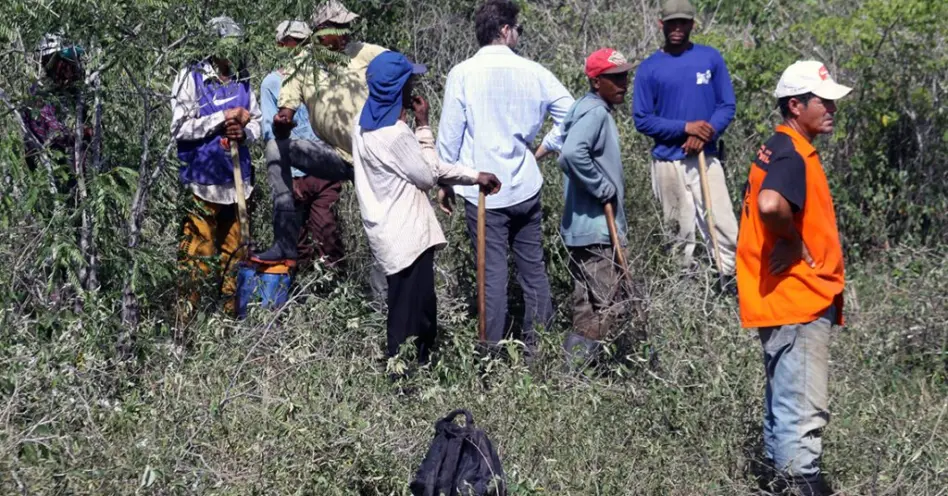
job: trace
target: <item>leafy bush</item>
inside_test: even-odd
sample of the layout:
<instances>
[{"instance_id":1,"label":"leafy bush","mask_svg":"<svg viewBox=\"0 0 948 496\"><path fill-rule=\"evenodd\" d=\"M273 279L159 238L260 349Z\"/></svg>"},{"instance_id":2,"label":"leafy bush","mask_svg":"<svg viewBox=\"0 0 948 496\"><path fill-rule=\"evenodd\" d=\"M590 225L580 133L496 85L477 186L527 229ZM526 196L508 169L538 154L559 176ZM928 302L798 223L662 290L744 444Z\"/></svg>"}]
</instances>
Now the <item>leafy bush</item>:
<instances>
[{"instance_id":1,"label":"leafy bush","mask_svg":"<svg viewBox=\"0 0 948 496\"><path fill-rule=\"evenodd\" d=\"M176 274L176 240L189 195L178 186L170 127L169 90L176 71L206 51L205 20L225 12L245 25L247 62L255 85L289 56L274 46L272 32L281 18L307 18L313 6L306 2L12 1L0 5L0 90L3 96L0 153L0 492L49 494L205 493L226 494L402 494L431 434L432 421L455 406L467 406L500 446L515 494L732 494L749 492L757 451L762 380L756 338L738 329L735 304L713 296L708 278L681 282L662 248L661 217L649 187L649 141L634 131L628 107L618 110L635 272L644 282L651 317L647 341L636 341L627 328L613 346L614 358L598 375L564 373L557 347L569 326L569 274L558 228L563 203L561 174L553 162L544 163L544 247L554 293L556 324L543 335L541 360L527 367L511 342L511 360L492 360L476 355L472 315L473 257L461 216L441 217L450 245L437 259L441 336L440 360L408 381L417 393L403 396L388 385L386 370L407 362L383 360L384 319L367 303L365 284L370 259L351 187L339 204L352 269L341 276L321 269L301 277L295 302L277 314L260 311L238 323L217 314L212 297L190 329L195 343L184 355L171 344ZM848 493L938 494L948 482L944 428L948 341L944 280L948 201L948 119L944 110L948 3L919 0L847 2L699 1L697 40L720 48L729 65L738 97L738 116L726 135L728 180L735 203L752 154L778 121L770 93L784 67L797 58L823 59L838 80L857 88L840 106L836 136L818 143L830 176L847 255L849 326L832 341L832 422L826 432L826 466ZM609 44L639 62L661 44L654 2L543 0L524 3L524 54L549 66L577 96L586 89L581 60L594 49ZM77 177L68 158L49 169L27 167L15 110L25 102L39 69L30 52L43 33L59 30L87 48L86 73L91 76L78 98L96 132L85 173ZM403 51L432 70L420 85L437 115L447 70L476 51L472 21L476 1L408 2L366 0L347 3L364 17L355 36ZM270 239L268 187L258 180L252 225L256 241ZM81 179L83 192L56 193L49 186L67 178ZM254 149L257 178L265 177L260 149ZM510 311L515 318L520 303L514 290ZM115 344L134 355L119 361ZM214 296L215 280L204 291Z\"/></svg>"}]
</instances>

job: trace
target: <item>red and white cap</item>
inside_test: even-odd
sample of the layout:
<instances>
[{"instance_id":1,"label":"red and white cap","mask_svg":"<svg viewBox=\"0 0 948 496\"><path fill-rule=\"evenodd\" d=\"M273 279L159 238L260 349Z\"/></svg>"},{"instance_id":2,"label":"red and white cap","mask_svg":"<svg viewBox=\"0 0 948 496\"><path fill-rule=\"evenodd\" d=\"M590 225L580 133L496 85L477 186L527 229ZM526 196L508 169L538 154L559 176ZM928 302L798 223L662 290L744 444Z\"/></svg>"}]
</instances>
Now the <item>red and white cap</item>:
<instances>
[{"instance_id":1,"label":"red and white cap","mask_svg":"<svg viewBox=\"0 0 948 496\"><path fill-rule=\"evenodd\" d=\"M825 65L819 61L798 61L789 66L783 73L774 92L776 98L781 98L802 95L810 92L823 99L830 100L838 100L851 92L852 88L836 83L830 75Z\"/></svg>"},{"instance_id":2,"label":"red and white cap","mask_svg":"<svg viewBox=\"0 0 948 496\"><path fill-rule=\"evenodd\" d=\"M588 56L585 63L585 74L590 78L594 78L604 74L613 74L629 72L633 67L620 52L611 48L601 48Z\"/></svg>"}]
</instances>

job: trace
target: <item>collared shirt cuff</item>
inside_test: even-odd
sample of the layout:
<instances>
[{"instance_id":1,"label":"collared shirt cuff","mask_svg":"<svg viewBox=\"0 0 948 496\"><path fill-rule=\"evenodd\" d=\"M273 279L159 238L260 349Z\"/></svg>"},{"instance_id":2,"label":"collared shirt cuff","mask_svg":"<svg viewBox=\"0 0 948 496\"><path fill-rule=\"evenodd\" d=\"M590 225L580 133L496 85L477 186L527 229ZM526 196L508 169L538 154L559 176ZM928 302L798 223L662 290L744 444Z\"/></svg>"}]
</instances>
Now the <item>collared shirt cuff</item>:
<instances>
[{"instance_id":1,"label":"collared shirt cuff","mask_svg":"<svg viewBox=\"0 0 948 496\"><path fill-rule=\"evenodd\" d=\"M419 142L424 145L429 144L432 146L434 145L434 137L433 132L430 126L418 126L415 131L415 135Z\"/></svg>"},{"instance_id":2,"label":"collared shirt cuff","mask_svg":"<svg viewBox=\"0 0 948 496\"><path fill-rule=\"evenodd\" d=\"M561 151L564 141L563 135L556 127L543 138L542 145L548 150L559 153Z\"/></svg>"}]
</instances>

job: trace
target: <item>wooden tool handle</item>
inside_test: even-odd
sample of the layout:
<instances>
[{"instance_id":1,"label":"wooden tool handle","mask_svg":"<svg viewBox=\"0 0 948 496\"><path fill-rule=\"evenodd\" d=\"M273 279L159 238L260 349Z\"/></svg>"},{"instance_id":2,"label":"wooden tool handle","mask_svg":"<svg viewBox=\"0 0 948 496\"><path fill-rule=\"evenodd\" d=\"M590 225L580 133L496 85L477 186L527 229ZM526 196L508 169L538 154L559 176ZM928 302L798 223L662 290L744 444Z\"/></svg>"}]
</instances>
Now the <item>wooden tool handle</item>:
<instances>
[{"instance_id":1,"label":"wooden tool handle","mask_svg":"<svg viewBox=\"0 0 948 496\"><path fill-rule=\"evenodd\" d=\"M718 271L719 277L723 278L724 274L717 237L713 217L711 196L705 154L702 149L698 154L699 166L699 173L704 201L704 205L706 216L706 221L710 238L711 237L713 254Z\"/></svg>"},{"instance_id":2,"label":"wooden tool handle","mask_svg":"<svg viewBox=\"0 0 948 496\"><path fill-rule=\"evenodd\" d=\"M479 338L482 343L486 341L486 271L485 267L486 259L486 194L482 189L479 193L478 204L477 231L477 284L478 326Z\"/></svg>"},{"instance_id":3,"label":"wooden tool handle","mask_svg":"<svg viewBox=\"0 0 948 496\"><path fill-rule=\"evenodd\" d=\"M233 166L233 174L237 199L238 213L238 217L240 229L239 257L242 260L246 258L248 250L244 248L250 244L250 228L244 189L244 185L240 163L239 152L239 144L235 141L229 139L231 157Z\"/></svg>"},{"instance_id":4,"label":"wooden tool handle","mask_svg":"<svg viewBox=\"0 0 948 496\"><path fill-rule=\"evenodd\" d=\"M619 238L615 221L614 209L612 203L606 203L604 206L607 223L610 236L615 253L621 269L628 282L632 283L623 247Z\"/></svg>"}]
</instances>

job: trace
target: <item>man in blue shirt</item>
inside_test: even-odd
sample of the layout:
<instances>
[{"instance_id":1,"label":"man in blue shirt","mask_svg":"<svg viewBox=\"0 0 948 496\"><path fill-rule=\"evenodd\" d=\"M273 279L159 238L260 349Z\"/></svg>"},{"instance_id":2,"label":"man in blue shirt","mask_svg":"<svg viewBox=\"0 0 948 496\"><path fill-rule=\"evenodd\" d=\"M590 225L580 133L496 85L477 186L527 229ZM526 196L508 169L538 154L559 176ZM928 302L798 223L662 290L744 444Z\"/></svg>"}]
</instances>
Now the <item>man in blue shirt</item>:
<instances>
[{"instance_id":1,"label":"man in blue shirt","mask_svg":"<svg viewBox=\"0 0 948 496\"><path fill-rule=\"evenodd\" d=\"M329 267L339 267L344 257L344 250L333 207L339 199L342 187L341 181L330 181L307 175L294 167L291 171L293 179L293 196L302 220L302 226L298 242L298 262L301 267L309 266L315 257L324 259ZM261 85L261 101L264 141L274 140L272 126L274 117L278 111L279 94L286 71L280 68L266 76ZM278 26L276 37L278 46L292 49L306 42L313 33L306 23L301 21L284 21ZM291 132L291 139L319 141L310 124L308 111L304 104L295 111L294 120L295 125Z\"/></svg>"},{"instance_id":2,"label":"man in blue shirt","mask_svg":"<svg viewBox=\"0 0 948 496\"><path fill-rule=\"evenodd\" d=\"M696 224L707 242L710 236L704 218L705 207L698 168L698 153L703 149L707 159L711 204L724 275L733 278L738 227L718 153L717 141L733 119L735 112L735 97L727 68L721 54L714 48L689 42L696 12L688 0L666 0L663 5L661 23L665 39L664 47L644 60L637 71L634 84L633 113L636 130L654 139L652 174L653 193L661 201L665 225L678 224L678 233L673 235L675 250L685 271L692 269Z\"/></svg>"},{"instance_id":3,"label":"man in blue shirt","mask_svg":"<svg viewBox=\"0 0 948 496\"><path fill-rule=\"evenodd\" d=\"M543 259L540 192L543 180L536 159L530 148L548 114L552 115L555 126L545 137L537 155L558 151L563 144L559 126L574 101L571 95L548 69L513 52L523 29L517 22L519 7L509 0L488 0L475 12L475 29L480 49L475 55L454 67L448 75L439 126L438 153L444 162L465 164L477 170L495 174L504 186L500 193L488 197L486 203L486 330L488 342L494 344L504 338L506 329L508 249L512 250L525 300L524 339L531 351L534 338L534 324L547 328L553 315L550 287ZM453 191L445 188L439 195L444 210L451 210L449 200L455 192L464 198L468 233L476 247L478 190L477 186L456 186Z\"/></svg>"}]
</instances>

